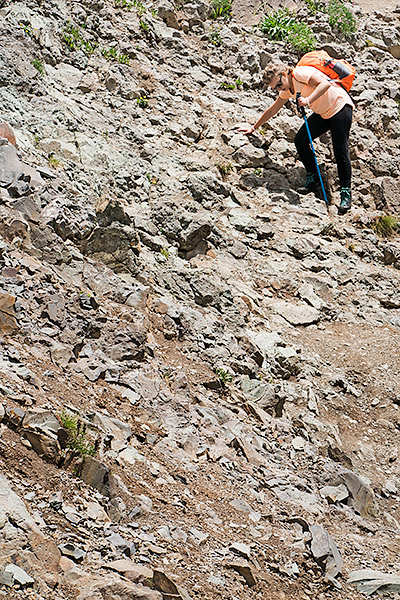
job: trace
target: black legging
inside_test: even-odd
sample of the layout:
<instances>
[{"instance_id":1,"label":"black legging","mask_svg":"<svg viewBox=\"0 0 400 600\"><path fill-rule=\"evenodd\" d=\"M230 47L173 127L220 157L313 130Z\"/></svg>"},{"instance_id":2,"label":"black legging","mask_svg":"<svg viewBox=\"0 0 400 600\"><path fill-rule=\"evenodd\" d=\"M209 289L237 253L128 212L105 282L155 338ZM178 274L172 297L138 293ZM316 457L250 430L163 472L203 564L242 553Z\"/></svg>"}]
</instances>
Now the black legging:
<instances>
[{"instance_id":1,"label":"black legging","mask_svg":"<svg viewBox=\"0 0 400 600\"><path fill-rule=\"evenodd\" d=\"M324 119L320 115L313 113L308 119L308 123L312 139L318 138L329 130L331 131L334 153L337 165L339 179L341 187L350 187L351 183L351 166L348 143L350 129L352 121L352 107L346 104L337 114L328 119ZM295 143L300 159L304 165L307 172L312 173L317 173L315 159L311 149L309 137L304 123L295 137Z\"/></svg>"}]
</instances>

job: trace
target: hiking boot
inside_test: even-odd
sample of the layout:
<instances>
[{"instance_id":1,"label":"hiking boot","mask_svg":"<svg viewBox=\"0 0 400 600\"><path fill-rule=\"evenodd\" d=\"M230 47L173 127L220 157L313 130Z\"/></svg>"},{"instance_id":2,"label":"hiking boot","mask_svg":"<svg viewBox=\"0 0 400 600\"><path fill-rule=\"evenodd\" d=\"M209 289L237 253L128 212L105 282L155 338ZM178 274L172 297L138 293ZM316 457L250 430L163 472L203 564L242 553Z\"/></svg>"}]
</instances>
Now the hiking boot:
<instances>
[{"instance_id":1,"label":"hiking boot","mask_svg":"<svg viewBox=\"0 0 400 600\"><path fill-rule=\"evenodd\" d=\"M351 189L349 188L343 187L340 191L340 195L341 199L339 208L338 209L338 214L340 215L344 215L351 207Z\"/></svg>"},{"instance_id":2,"label":"hiking boot","mask_svg":"<svg viewBox=\"0 0 400 600\"><path fill-rule=\"evenodd\" d=\"M310 194L311 192L320 194L322 192L318 174L314 173L306 173L306 179L305 184L301 187L297 189L297 192L302 195Z\"/></svg>"}]
</instances>

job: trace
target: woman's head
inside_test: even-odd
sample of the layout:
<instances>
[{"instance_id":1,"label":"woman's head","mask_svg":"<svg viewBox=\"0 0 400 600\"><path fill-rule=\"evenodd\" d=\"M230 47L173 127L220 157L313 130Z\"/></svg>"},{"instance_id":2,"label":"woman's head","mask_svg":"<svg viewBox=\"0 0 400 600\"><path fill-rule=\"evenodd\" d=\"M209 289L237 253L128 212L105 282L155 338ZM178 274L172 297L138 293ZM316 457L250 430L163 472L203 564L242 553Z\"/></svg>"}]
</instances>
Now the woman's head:
<instances>
[{"instance_id":1,"label":"woman's head","mask_svg":"<svg viewBox=\"0 0 400 600\"><path fill-rule=\"evenodd\" d=\"M265 68L263 74L263 81L273 89L279 91L288 87L289 87L289 81L288 77L289 73L289 68L282 63L276 62L270 62Z\"/></svg>"}]
</instances>

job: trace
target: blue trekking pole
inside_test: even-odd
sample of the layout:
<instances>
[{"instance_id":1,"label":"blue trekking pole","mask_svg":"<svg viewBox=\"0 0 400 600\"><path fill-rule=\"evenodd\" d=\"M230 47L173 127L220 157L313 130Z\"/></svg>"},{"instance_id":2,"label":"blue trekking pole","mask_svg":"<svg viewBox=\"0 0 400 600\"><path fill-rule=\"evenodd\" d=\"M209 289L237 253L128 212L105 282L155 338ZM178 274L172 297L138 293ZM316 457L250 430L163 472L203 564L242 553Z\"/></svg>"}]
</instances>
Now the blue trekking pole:
<instances>
[{"instance_id":1,"label":"blue trekking pole","mask_svg":"<svg viewBox=\"0 0 400 600\"><path fill-rule=\"evenodd\" d=\"M330 203L328 200L323 182L322 177L318 163L317 158L312 139L307 119L305 108L301 106L300 107L298 103L298 99L302 93L298 92L296 94L296 102L297 108L300 114L304 119L305 125L308 135L312 152L314 157L315 162L322 190L325 203L329 209Z\"/></svg>"}]
</instances>

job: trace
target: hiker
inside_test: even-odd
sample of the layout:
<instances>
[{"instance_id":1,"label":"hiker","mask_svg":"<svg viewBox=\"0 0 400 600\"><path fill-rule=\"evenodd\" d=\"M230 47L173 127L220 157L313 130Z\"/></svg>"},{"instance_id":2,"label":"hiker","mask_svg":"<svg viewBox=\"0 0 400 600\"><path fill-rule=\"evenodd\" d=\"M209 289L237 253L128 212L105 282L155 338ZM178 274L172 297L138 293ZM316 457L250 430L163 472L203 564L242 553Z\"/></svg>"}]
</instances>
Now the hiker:
<instances>
[{"instance_id":1,"label":"hiker","mask_svg":"<svg viewBox=\"0 0 400 600\"><path fill-rule=\"evenodd\" d=\"M311 66L302 66L290 68L282 64L270 63L265 69L263 75L263 81L274 90L279 91L279 95L274 102L261 116L254 125L244 125L237 130L247 135L252 133L277 113L287 101L299 92L298 103L299 107L309 107L313 112L308 121L311 136L313 140L330 130L340 183L340 205L338 211L343 216L351 207L351 165L348 146L348 142L354 105L347 91L336 81L331 79L316 68ZM306 180L304 185L297 190L301 194L307 194L311 192L322 192L315 159L311 148L305 122L296 135L295 144L300 158L306 170Z\"/></svg>"}]
</instances>

